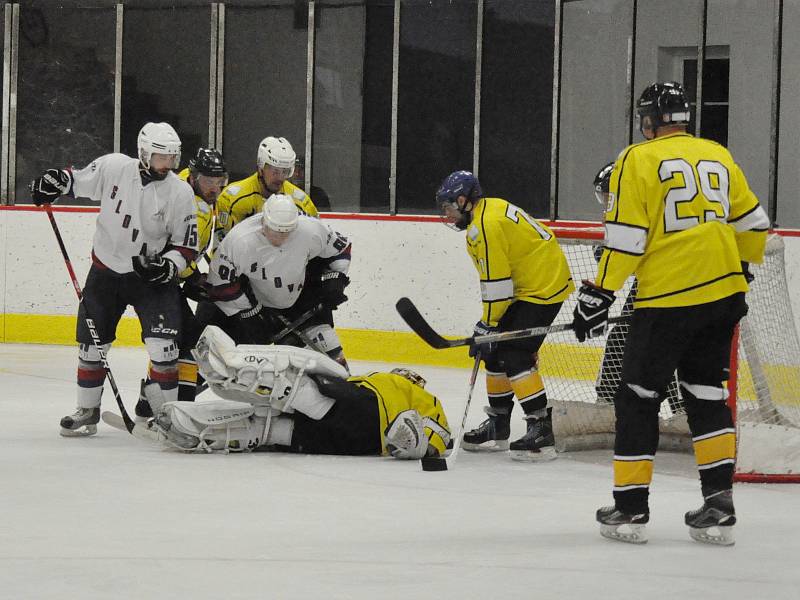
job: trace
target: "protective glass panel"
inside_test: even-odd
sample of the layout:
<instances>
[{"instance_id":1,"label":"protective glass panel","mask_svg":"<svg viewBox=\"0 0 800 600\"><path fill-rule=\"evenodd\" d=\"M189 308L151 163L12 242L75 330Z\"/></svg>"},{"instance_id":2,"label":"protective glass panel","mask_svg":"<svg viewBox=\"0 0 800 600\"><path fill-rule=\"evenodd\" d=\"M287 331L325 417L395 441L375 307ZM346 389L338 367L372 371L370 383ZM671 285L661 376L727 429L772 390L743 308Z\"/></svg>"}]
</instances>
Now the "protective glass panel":
<instances>
[{"instance_id":1,"label":"protective glass panel","mask_svg":"<svg viewBox=\"0 0 800 600\"><path fill-rule=\"evenodd\" d=\"M776 221L782 227L800 227L800 203L798 199L800 192L800 147L796 142L800 137L800 36L785 34L800 30L800 0L784 0L783 13L783 26L780 92L780 141L778 158L777 205ZM761 197L762 203L766 204L765 199Z\"/></svg>"},{"instance_id":2,"label":"protective glass panel","mask_svg":"<svg viewBox=\"0 0 800 600\"><path fill-rule=\"evenodd\" d=\"M90 8L60 7L48 2L34 2L20 5L16 143L16 203L31 203L27 184L47 168L61 168L73 165L82 167L98 156L111 152L113 148L115 37L116 12L113 8Z\"/></svg>"},{"instance_id":3,"label":"protective glass panel","mask_svg":"<svg viewBox=\"0 0 800 600\"><path fill-rule=\"evenodd\" d=\"M553 68L555 3L549 0L485 0L482 72L480 147L479 174L485 193L504 198L538 217L547 217L549 213L552 131Z\"/></svg>"},{"instance_id":4,"label":"protective glass panel","mask_svg":"<svg viewBox=\"0 0 800 600\"><path fill-rule=\"evenodd\" d=\"M257 7L225 6L225 36L224 153L232 182L255 173L258 144L266 136L284 137L290 142L298 156L303 156L305 148L307 51L308 21L306 3L273 2Z\"/></svg>"},{"instance_id":5,"label":"protective glass panel","mask_svg":"<svg viewBox=\"0 0 800 600\"><path fill-rule=\"evenodd\" d=\"M139 130L147 122L167 122L174 127L181 139L182 145L181 164L185 166L198 147L206 145L208 140L209 65L210 55L211 15L209 7L155 8L138 8L125 6L124 18L121 141L121 152L133 156L137 156L137 138Z\"/></svg>"},{"instance_id":6,"label":"protective glass panel","mask_svg":"<svg viewBox=\"0 0 800 600\"><path fill-rule=\"evenodd\" d=\"M436 189L446 175L456 169L473 169L474 106L477 5L476 0L455 0L445 3L431 3L427 0L404 0L401 5L397 154L397 212L414 213L436 213L434 198Z\"/></svg>"},{"instance_id":7,"label":"protective glass panel","mask_svg":"<svg viewBox=\"0 0 800 600\"><path fill-rule=\"evenodd\" d=\"M771 135L773 83L774 64L773 41L776 2L759 0L708 0L706 68L703 79L701 135L714 139L727 129L727 146L744 172L751 188L766 208L769 196ZM724 96L726 84L729 88L729 99ZM728 122L735 123L735 127L727 127Z\"/></svg>"},{"instance_id":8,"label":"protective glass panel","mask_svg":"<svg viewBox=\"0 0 800 600\"><path fill-rule=\"evenodd\" d=\"M316 42L314 94L313 181L308 191L318 210L356 212L360 208L362 157L362 139L364 123L364 98L366 22L369 15L368 7L343 0L329 0L315 4ZM306 189L306 173L302 166L295 171L293 182ZM391 34L387 40L391 52Z\"/></svg>"},{"instance_id":9,"label":"protective glass panel","mask_svg":"<svg viewBox=\"0 0 800 600\"><path fill-rule=\"evenodd\" d=\"M581 0L563 4L562 62L559 133L558 204L558 218L565 219L598 221L602 219L602 210L593 196L593 181L597 172L610 161L628 144L630 99L627 87L627 70L629 62L629 44L632 38L633 24L633 5L627 0Z\"/></svg>"}]
</instances>

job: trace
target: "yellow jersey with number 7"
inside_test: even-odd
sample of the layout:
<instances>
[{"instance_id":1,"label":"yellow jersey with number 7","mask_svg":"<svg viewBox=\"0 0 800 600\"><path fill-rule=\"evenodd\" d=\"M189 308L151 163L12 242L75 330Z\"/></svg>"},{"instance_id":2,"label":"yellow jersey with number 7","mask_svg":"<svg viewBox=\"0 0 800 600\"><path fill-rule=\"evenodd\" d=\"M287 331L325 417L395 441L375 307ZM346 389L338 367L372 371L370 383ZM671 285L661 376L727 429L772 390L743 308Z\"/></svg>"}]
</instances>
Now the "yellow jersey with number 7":
<instances>
[{"instance_id":1,"label":"yellow jersey with number 7","mask_svg":"<svg viewBox=\"0 0 800 600\"><path fill-rule=\"evenodd\" d=\"M483 309L482 321L494 326L514 300L540 304L552 304L563 302L574 289L567 261L552 231L546 226L518 207L500 198L480 198L472 212L472 220L466 231L467 249L479 274Z\"/></svg>"}]
</instances>

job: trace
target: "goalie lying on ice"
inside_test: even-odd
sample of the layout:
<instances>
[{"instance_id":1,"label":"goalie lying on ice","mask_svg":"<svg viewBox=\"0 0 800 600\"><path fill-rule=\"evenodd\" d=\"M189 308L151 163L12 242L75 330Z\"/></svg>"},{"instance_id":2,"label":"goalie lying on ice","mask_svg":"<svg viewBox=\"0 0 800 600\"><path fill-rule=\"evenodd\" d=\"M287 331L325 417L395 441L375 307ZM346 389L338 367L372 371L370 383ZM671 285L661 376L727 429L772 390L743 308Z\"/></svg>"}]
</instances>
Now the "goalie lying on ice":
<instances>
[{"instance_id":1,"label":"goalie lying on ice","mask_svg":"<svg viewBox=\"0 0 800 600\"><path fill-rule=\"evenodd\" d=\"M450 441L450 433L441 403L424 389L425 380L413 371L402 369L350 377L344 367L325 355L307 349L276 345L238 345L217 327L209 326L203 333L194 352L200 371L218 398L193 402L166 402L139 433L185 451L221 452L264 450L318 454L365 455L391 454L397 458L411 459L442 455Z\"/></svg>"}]
</instances>

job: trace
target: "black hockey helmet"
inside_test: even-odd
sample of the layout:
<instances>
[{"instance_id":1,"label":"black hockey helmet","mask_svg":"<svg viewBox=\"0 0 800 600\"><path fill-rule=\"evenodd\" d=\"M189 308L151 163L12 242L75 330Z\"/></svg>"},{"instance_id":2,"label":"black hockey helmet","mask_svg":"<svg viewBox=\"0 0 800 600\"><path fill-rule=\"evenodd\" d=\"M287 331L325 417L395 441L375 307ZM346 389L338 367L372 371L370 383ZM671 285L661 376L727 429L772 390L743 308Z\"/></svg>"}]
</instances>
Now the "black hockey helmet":
<instances>
[{"instance_id":1,"label":"black hockey helmet","mask_svg":"<svg viewBox=\"0 0 800 600\"><path fill-rule=\"evenodd\" d=\"M612 161L601 168L596 175L594 179L594 192L596 200L603 206L607 206L606 197L609 192L611 175L615 163Z\"/></svg>"},{"instance_id":2,"label":"black hockey helmet","mask_svg":"<svg viewBox=\"0 0 800 600\"><path fill-rule=\"evenodd\" d=\"M223 177L227 176L227 170L221 153L215 149L201 148L197 150L196 156L189 160L190 171L195 174L200 174L211 177Z\"/></svg>"},{"instance_id":3,"label":"black hockey helmet","mask_svg":"<svg viewBox=\"0 0 800 600\"><path fill-rule=\"evenodd\" d=\"M688 124L690 119L690 109L688 100L681 84L677 82L657 82L649 85L642 93L637 103L636 108L640 131L642 131L644 118L649 116L650 122L648 128L656 129L663 126L677 124Z\"/></svg>"},{"instance_id":4,"label":"black hockey helmet","mask_svg":"<svg viewBox=\"0 0 800 600\"><path fill-rule=\"evenodd\" d=\"M461 230L466 229L470 221L469 210L465 206L459 207L456 200L461 196L465 196L474 205L483 195L482 189L476 176L471 171L461 170L452 173L446 177L438 189L435 196L437 206L442 213L443 222L454 229Z\"/></svg>"}]
</instances>

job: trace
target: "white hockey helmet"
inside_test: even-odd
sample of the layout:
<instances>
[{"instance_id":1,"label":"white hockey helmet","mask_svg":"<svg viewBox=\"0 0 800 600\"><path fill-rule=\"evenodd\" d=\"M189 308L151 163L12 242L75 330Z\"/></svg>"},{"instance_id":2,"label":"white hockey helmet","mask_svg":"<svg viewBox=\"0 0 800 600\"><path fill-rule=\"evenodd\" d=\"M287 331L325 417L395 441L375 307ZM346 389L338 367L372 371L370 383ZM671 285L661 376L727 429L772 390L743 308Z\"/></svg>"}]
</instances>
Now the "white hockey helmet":
<instances>
[{"instance_id":1,"label":"white hockey helmet","mask_svg":"<svg viewBox=\"0 0 800 600\"><path fill-rule=\"evenodd\" d=\"M263 225L273 231L283 233L287 233L295 230L298 225L299 215L298 210L294 202L290 196L285 194L273 194L268 198L264 204L262 215Z\"/></svg>"},{"instance_id":2,"label":"white hockey helmet","mask_svg":"<svg viewBox=\"0 0 800 600\"><path fill-rule=\"evenodd\" d=\"M257 165L259 169L263 169L265 165L269 165L278 169L284 169L287 178L293 175L296 157L296 154L288 140L282 137L277 138L271 136L265 138L260 142L257 155Z\"/></svg>"},{"instance_id":3,"label":"white hockey helmet","mask_svg":"<svg viewBox=\"0 0 800 600\"><path fill-rule=\"evenodd\" d=\"M142 164L146 169L150 169L150 159L154 153L174 156L174 166L171 168L177 168L179 164L181 151L181 141L177 133L172 126L165 122L157 123L149 122L144 125L138 134L137 143L139 158Z\"/></svg>"}]
</instances>

